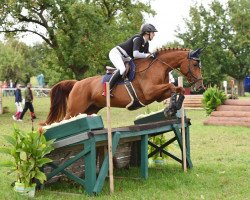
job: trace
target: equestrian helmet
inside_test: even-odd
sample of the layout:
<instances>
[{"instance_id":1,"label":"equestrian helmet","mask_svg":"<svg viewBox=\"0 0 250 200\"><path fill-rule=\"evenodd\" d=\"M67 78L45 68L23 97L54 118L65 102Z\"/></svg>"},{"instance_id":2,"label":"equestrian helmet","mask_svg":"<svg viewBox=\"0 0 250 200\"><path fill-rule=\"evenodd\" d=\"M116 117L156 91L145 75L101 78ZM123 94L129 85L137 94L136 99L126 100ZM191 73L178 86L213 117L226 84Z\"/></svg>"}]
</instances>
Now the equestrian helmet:
<instances>
[{"instance_id":1,"label":"equestrian helmet","mask_svg":"<svg viewBox=\"0 0 250 200\"><path fill-rule=\"evenodd\" d=\"M141 30L140 30L142 35L146 32L158 32L156 28L151 24L144 24L141 26Z\"/></svg>"}]
</instances>

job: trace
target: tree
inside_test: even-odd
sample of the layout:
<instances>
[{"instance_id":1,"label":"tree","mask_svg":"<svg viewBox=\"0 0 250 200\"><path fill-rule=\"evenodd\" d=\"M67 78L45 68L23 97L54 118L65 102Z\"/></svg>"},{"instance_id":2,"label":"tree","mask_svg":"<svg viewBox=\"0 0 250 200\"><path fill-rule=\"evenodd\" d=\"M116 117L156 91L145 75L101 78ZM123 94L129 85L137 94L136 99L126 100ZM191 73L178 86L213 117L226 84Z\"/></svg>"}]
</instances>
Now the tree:
<instances>
[{"instance_id":1,"label":"tree","mask_svg":"<svg viewBox=\"0 0 250 200\"><path fill-rule=\"evenodd\" d=\"M22 44L21 44L16 41L12 40L7 42L5 43L7 44L1 43L0 44L0 80L4 80L9 81L7 80L11 79L14 81L20 80L24 78L24 74L22 72L23 67L25 63L25 61L24 57L22 53Z\"/></svg>"},{"instance_id":2,"label":"tree","mask_svg":"<svg viewBox=\"0 0 250 200\"><path fill-rule=\"evenodd\" d=\"M65 77L81 79L85 75L92 75L101 71L102 65L108 60L105 56L110 48L114 46L129 34L138 30L143 20L142 12L153 13L149 5L143 4L137 1L127 0L122 1L108 0L94 0L90 1L70 0L44 0L40 1L28 0L18 1L4 0L0 0L1 5L0 12L1 21L0 22L0 31L8 34L32 33L41 37L50 49L45 50L50 53L48 60L53 64L48 66L58 73L61 80ZM52 53L56 58L51 58Z\"/></svg>"},{"instance_id":3,"label":"tree","mask_svg":"<svg viewBox=\"0 0 250 200\"><path fill-rule=\"evenodd\" d=\"M220 85L221 82L226 74L236 79L238 84L239 95L244 95L243 79L250 74L250 60L249 56L250 44L250 14L249 10L250 6L250 1L246 0L229 0L227 5L222 5L219 1L215 0L207 8L201 4L202 5L190 7L190 20L186 19L185 21L186 25L186 29L182 32L179 27L177 36L189 47L194 48L205 46L205 52L202 58L204 69L203 68L205 83L215 85L215 84Z\"/></svg>"}]
</instances>

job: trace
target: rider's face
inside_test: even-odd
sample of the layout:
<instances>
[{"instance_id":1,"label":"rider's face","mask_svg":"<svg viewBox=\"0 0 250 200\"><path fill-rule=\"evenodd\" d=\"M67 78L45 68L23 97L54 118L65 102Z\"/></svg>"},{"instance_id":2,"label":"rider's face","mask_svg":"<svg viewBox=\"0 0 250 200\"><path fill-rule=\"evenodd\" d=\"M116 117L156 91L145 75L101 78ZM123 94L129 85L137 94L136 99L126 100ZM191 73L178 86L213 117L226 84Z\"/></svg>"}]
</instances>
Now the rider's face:
<instances>
[{"instance_id":1,"label":"rider's face","mask_svg":"<svg viewBox=\"0 0 250 200\"><path fill-rule=\"evenodd\" d=\"M154 37L155 36L155 32L150 32L150 39L152 40Z\"/></svg>"}]
</instances>

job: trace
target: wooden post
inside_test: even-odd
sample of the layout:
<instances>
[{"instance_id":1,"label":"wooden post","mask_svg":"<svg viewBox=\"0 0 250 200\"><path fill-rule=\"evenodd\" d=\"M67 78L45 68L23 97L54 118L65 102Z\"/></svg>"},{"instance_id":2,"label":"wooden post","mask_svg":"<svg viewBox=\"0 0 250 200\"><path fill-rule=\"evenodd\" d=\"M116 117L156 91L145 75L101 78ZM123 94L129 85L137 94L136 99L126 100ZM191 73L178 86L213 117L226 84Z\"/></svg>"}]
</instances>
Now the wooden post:
<instances>
[{"instance_id":1,"label":"wooden post","mask_svg":"<svg viewBox=\"0 0 250 200\"><path fill-rule=\"evenodd\" d=\"M111 123L110 106L110 86L108 82L106 82L106 94L107 112L107 119L108 137L108 148L109 166L109 172L110 190L110 194L114 193L114 186L113 169L113 163L112 146L112 140Z\"/></svg>"},{"instance_id":2,"label":"wooden post","mask_svg":"<svg viewBox=\"0 0 250 200\"><path fill-rule=\"evenodd\" d=\"M0 114L3 114L3 110L2 97L2 81L0 81Z\"/></svg>"},{"instance_id":3,"label":"wooden post","mask_svg":"<svg viewBox=\"0 0 250 200\"><path fill-rule=\"evenodd\" d=\"M182 104L181 112L181 116L182 132L182 153L183 169L185 173L187 170L186 155L186 138L185 125L184 110L184 104ZM183 87L183 77L178 77L178 85L179 87Z\"/></svg>"},{"instance_id":4,"label":"wooden post","mask_svg":"<svg viewBox=\"0 0 250 200\"><path fill-rule=\"evenodd\" d=\"M233 79L231 81L230 79L231 92L231 96L233 100L234 97L234 79Z\"/></svg>"},{"instance_id":5,"label":"wooden post","mask_svg":"<svg viewBox=\"0 0 250 200\"><path fill-rule=\"evenodd\" d=\"M226 95L227 95L227 81L223 81L224 90Z\"/></svg>"}]
</instances>

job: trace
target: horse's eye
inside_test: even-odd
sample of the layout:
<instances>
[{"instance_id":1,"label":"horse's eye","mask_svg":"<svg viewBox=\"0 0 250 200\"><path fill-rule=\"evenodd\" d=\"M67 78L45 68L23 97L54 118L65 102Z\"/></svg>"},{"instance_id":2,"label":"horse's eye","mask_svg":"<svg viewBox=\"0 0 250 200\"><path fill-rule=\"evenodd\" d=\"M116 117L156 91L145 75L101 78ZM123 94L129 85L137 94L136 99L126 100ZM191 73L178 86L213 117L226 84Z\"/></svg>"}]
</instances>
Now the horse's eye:
<instances>
[{"instance_id":1,"label":"horse's eye","mask_svg":"<svg viewBox=\"0 0 250 200\"><path fill-rule=\"evenodd\" d=\"M201 68L201 64L200 61L198 61L194 63L194 66L197 67Z\"/></svg>"}]
</instances>

